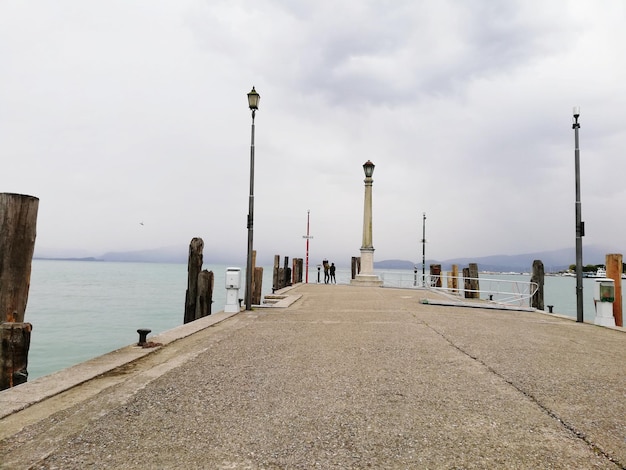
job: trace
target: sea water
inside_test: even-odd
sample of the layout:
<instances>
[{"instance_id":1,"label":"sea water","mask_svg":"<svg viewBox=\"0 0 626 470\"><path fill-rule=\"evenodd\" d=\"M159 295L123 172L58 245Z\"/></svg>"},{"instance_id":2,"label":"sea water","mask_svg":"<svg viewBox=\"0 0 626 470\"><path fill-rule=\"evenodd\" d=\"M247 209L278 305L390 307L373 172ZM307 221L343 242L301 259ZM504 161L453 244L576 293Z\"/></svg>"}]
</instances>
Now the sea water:
<instances>
[{"instance_id":1,"label":"sea water","mask_svg":"<svg viewBox=\"0 0 626 470\"><path fill-rule=\"evenodd\" d=\"M173 264L79 261L33 260L31 282L25 320L33 325L28 366L29 380L42 376L136 342L138 338L137 328L149 328L152 336L183 324L187 281L187 264ZM213 313L223 310L226 298L225 281L226 266L210 265L202 268L214 272ZM262 295L271 292L271 270L265 267ZM243 288L239 294L243 298Z\"/></svg>"},{"instance_id":2,"label":"sea water","mask_svg":"<svg viewBox=\"0 0 626 470\"><path fill-rule=\"evenodd\" d=\"M132 263L83 261L33 260L31 282L25 320L33 325L28 364L29 380L48 374L137 342L139 328L151 328L151 336L171 329L183 323L187 274L187 264ZM554 312L576 318L575 278L545 276L544 305L554 305ZM225 283L226 265L209 265L202 268L215 272L212 313L223 311L226 296ZM593 304L593 279L584 279L584 308L586 321L592 321L595 314ZM262 296L272 292L272 267L264 267ZM481 278L492 277L514 281L529 282L530 275L492 275L481 274ZM323 270L309 266L309 283L324 282ZM338 284L349 284L351 274L349 269L337 269L336 276ZM413 271L392 270L394 276L411 278ZM242 270L242 288L239 296L243 298L245 266ZM377 272L384 279L389 272Z\"/></svg>"}]
</instances>

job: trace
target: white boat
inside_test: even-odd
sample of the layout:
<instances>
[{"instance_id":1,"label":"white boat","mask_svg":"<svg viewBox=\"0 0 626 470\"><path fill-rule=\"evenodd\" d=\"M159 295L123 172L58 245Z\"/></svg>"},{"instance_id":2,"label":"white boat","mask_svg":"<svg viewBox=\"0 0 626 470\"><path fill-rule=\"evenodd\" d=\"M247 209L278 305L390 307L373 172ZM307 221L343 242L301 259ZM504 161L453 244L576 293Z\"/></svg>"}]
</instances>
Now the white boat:
<instances>
[{"instance_id":1,"label":"white boat","mask_svg":"<svg viewBox=\"0 0 626 470\"><path fill-rule=\"evenodd\" d=\"M591 273L587 276L589 277L596 278L606 278L606 269L605 269L601 267L597 269L596 273Z\"/></svg>"}]
</instances>

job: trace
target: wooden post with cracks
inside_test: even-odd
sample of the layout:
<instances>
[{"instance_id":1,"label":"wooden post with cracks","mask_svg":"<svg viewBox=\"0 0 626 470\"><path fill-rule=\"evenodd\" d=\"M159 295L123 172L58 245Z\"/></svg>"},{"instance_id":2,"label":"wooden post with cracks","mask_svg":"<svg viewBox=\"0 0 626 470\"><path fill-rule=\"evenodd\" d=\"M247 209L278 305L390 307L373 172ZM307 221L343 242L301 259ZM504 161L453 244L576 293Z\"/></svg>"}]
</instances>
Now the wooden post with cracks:
<instances>
[{"instance_id":1,"label":"wooden post with cracks","mask_svg":"<svg viewBox=\"0 0 626 470\"><path fill-rule=\"evenodd\" d=\"M8 193L0 193L0 391L27 382L27 367L32 325L24 322L30 284L31 269L36 235L36 224L39 199L32 196Z\"/></svg>"},{"instance_id":2,"label":"wooden post with cracks","mask_svg":"<svg viewBox=\"0 0 626 470\"><path fill-rule=\"evenodd\" d=\"M201 238L196 237L191 240L189 248L188 269L188 282L185 301L184 322L185 324L205 316L211 314L212 296L214 284L214 276L212 271L202 270L204 242Z\"/></svg>"},{"instance_id":3,"label":"wooden post with cracks","mask_svg":"<svg viewBox=\"0 0 626 470\"><path fill-rule=\"evenodd\" d=\"M615 283L613 309L613 314L616 326L623 327L622 298L622 277L621 279L623 264L623 258L622 254L606 254L606 274L607 278L613 279Z\"/></svg>"},{"instance_id":4,"label":"wooden post with cracks","mask_svg":"<svg viewBox=\"0 0 626 470\"><path fill-rule=\"evenodd\" d=\"M530 303L530 308L535 308L539 310L544 310L544 278L545 274L544 267L543 263L539 260L534 260L532 267L532 272L530 281L536 283L538 287L537 291L531 296Z\"/></svg>"}]
</instances>

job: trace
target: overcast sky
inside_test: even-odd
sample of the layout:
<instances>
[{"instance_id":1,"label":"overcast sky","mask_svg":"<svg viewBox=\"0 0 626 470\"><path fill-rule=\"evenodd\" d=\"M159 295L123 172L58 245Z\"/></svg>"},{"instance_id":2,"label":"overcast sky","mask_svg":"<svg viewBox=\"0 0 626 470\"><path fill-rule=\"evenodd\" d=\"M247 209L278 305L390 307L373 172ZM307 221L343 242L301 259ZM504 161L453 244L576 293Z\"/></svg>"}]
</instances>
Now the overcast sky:
<instances>
[{"instance_id":1,"label":"overcast sky","mask_svg":"<svg viewBox=\"0 0 626 470\"><path fill-rule=\"evenodd\" d=\"M36 250L41 254L99 255L106 252L188 245L192 237L203 237L206 255L231 252L234 259L246 259L251 117L246 95L254 85L262 98L256 117L255 205L254 244L259 256L304 257L307 213L310 209L311 264L327 258L346 264L360 252L363 218L363 162L374 161L373 226L375 260L396 259L421 260L422 214L426 213L427 258L440 260L495 254L521 254L571 247L574 263L575 225L575 188L573 106L581 106L580 126L582 217L587 227L584 242L623 251L626 240L626 85L626 1L361 0L138 0L1 0L0 7L0 190L40 197Z\"/></svg>"}]
</instances>

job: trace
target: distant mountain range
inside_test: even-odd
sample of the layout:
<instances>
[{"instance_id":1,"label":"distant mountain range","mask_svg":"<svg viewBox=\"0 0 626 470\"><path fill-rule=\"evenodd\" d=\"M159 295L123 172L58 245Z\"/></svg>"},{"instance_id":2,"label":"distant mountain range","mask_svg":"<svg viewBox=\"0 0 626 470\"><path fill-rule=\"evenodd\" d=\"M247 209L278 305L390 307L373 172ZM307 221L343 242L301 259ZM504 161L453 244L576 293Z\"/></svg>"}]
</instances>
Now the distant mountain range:
<instances>
[{"instance_id":1,"label":"distant mountain range","mask_svg":"<svg viewBox=\"0 0 626 470\"><path fill-rule=\"evenodd\" d=\"M556 272L566 270L576 262L575 248L571 248L515 255L494 255L471 258L457 258L440 261L434 260L425 260L427 272L431 264L440 264L443 270L450 270L452 265L456 264L461 269L471 263L477 263L479 271L510 272L531 272L533 261L540 260L543 264L546 272ZM583 264L604 264L606 254L617 253L624 253L623 251L615 250L604 247L591 245L583 247ZM416 265L419 271L423 268L421 260L416 263L404 260L386 260L373 263L376 269L413 269Z\"/></svg>"},{"instance_id":2,"label":"distant mountain range","mask_svg":"<svg viewBox=\"0 0 626 470\"><path fill-rule=\"evenodd\" d=\"M470 263L477 263L480 271L509 272L530 272L534 260L543 261L545 272L556 272L565 270L576 261L574 248L515 255L495 255L472 258L468 257L443 260L426 259L426 271L433 264L440 264L443 270L450 270L453 264L458 265L459 269L466 267ZM178 263L188 263L188 247L180 246L154 249L120 252L109 252L97 257L72 257L46 256L44 252L35 254L35 258L44 259L58 259L94 261ZM622 253L624 252L603 247L591 245L583 247L583 264L604 264L606 254L613 253ZM374 267L378 269L414 269L414 267L421 271L422 267L421 260L417 262L394 259L374 262ZM243 260L235 260L227 254L205 253L205 264L229 264L236 265ZM271 264L271 261L260 259L256 261L261 265ZM349 263L336 263L340 266Z\"/></svg>"}]
</instances>

